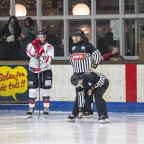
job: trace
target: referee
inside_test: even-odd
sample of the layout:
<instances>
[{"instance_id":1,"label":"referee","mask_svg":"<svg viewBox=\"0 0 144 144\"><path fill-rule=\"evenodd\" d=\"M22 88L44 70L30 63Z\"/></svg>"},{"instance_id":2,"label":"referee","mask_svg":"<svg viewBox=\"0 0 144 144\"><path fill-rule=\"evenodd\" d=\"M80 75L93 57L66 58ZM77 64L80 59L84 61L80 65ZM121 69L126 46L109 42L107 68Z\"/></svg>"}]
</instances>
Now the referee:
<instances>
[{"instance_id":1,"label":"referee","mask_svg":"<svg viewBox=\"0 0 144 144\"><path fill-rule=\"evenodd\" d=\"M70 54L70 62L73 68L73 73L78 75L79 76L80 76L86 72L90 71L91 72L95 71L95 70L98 65L100 61L101 55L98 49L94 47L91 43L89 43L87 38L82 30L78 29L76 29L72 34L72 41L73 41L71 45L70 46L69 52ZM93 115L93 97L86 97L84 109L84 117L92 117ZM72 113L72 115L68 115L70 116L68 118L72 117L76 117L81 110L79 109L78 102L78 88L76 88L76 96Z\"/></svg>"},{"instance_id":2,"label":"referee","mask_svg":"<svg viewBox=\"0 0 144 144\"><path fill-rule=\"evenodd\" d=\"M78 104L79 102L79 109L83 110L84 104L87 96L89 97L93 97L94 95L95 101L95 102L99 118L98 119L99 123L109 123L109 120L107 112L106 102L103 98L104 93L105 93L109 86L109 81L106 77L106 76L100 73L96 72L86 72L88 73L84 73L81 77L77 76L77 74L72 75L71 80L71 84L75 86L77 88L79 88L78 95L79 99ZM79 113L77 117L80 118L83 116L83 111L79 111ZM69 117L69 122L74 122L76 117L75 118Z\"/></svg>"}]
</instances>

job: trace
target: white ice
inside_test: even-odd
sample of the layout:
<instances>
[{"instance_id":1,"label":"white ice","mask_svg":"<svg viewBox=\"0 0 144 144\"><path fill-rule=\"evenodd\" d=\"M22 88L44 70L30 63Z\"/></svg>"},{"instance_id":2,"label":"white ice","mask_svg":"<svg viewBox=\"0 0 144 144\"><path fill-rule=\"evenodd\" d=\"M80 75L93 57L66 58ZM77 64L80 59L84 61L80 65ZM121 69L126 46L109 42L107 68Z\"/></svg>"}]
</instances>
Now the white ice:
<instances>
[{"instance_id":1,"label":"white ice","mask_svg":"<svg viewBox=\"0 0 144 144\"><path fill-rule=\"evenodd\" d=\"M99 124L97 120L97 113L94 113L94 118L90 119L86 119L76 120L76 122L67 122L67 116L71 113L57 112L50 112L49 118L45 119L42 114L42 111L40 117L38 117L38 113L37 111L32 119L28 119L26 115L26 111L6 111L0 110L0 144L144 144L144 113L109 113L110 120L110 124Z\"/></svg>"}]
</instances>

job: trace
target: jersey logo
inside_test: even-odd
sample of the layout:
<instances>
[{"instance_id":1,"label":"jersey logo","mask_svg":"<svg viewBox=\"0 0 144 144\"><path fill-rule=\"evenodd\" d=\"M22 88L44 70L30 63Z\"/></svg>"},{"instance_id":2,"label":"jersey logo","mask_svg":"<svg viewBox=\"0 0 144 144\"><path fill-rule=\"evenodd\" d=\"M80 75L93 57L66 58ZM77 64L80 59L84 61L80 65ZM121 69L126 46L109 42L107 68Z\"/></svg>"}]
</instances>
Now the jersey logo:
<instances>
[{"instance_id":1,"label":"jersey logo","mask_svg":"<svg viewBox=\"0 0 144 144\"><path fill-rule=\"evenodd\" d=\"M50 45L48 45L47 48L49 49L53 46Z\"/></svg>"},{"instance_id":2,"label":"jersey logo","mask_svg":"<svg viewBox=\"0 0 144 144\"><path fill-rule=\"evenodd\" d=\"M72 47L72 50L75 50L76 47L74 47L76 46Z\"/></svg>"},{"instance_id":3,"label":"jersey logo","mask_svg":"<svg viewBox=\"0 0 144 144\"><path fill-rule=\"evenodd\" d=\"M81 49L84 50L85 50L85 46L82 46Z\"/></svg>"},{"instance_id":4,"label":"jersey logo","mask_svg":"<svg viewBox=\"0 0 144 144\"><path fill-rule=\"evenodd\" d=\"M85 54L72 54L72 59L75 60L83 60L85 58Z\"/></svg>"}]
</instances>

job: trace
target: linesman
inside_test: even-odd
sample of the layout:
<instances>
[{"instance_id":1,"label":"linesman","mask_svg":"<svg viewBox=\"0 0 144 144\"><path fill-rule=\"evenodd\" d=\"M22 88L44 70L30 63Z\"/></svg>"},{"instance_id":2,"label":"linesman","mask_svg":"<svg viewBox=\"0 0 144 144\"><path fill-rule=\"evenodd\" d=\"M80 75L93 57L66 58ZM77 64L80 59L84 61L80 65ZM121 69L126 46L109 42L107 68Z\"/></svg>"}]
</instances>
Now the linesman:
<instances>
[{"instance_id":1,"label":"linesman","mask_svg":"<svg viewBox=\"0 0 144 144\"><path fill-rule=\"evenodd\" d=\"M84 108L84 104L86 101L87 100L86 97L93 97L94 95L95 101L95 102L99 118L98 119L99 122L102 123L109 123L109 119L108 117L106 103L104 99L103 100L103 96L109 85L109 82L107 78L103 74L96 72L89 72L82 75L83 76L79 76L76 74L72 75L71 80L71 84L75 86L78 90L78 101L79 109L77 117L79 118L83 117ZM74 121L76 117L72 118L73 117L69 118L69 121Z\"/></svg>"}]
</instances>

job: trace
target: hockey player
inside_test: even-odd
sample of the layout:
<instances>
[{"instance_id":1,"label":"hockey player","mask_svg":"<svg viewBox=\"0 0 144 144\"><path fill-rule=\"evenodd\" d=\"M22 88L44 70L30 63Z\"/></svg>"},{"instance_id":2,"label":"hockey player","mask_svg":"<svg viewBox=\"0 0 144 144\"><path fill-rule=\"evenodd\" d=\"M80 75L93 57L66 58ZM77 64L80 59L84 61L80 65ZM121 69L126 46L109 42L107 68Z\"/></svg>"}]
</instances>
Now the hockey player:
<instances>
[{"instance_id":1,"label":"hockey player","mask_svg":"<svg viewBox=\"0 0 144 144\"><path fill-rule=\"evenodd\" d=\"M78 90L78 101L79 109L77 117L79 118L83 117L84 108L84 104L86 101L86 97L93 97L93 95L94 95L96 106L99 118L98 119L99 122L102 123L109 123L108 115L107 112L106 103L104 99L102 98L109 85L109 82L107 78L102 74L95 72L87 72L89 73L85 73L81 76L80 76L76 74L72 75L71 80L71 84L75 86ZM76 116L72 118L71 116L69 119L69 121L75 121Z\"/></svg>"},{"instance_id":2,"label":"hockey player","mask_svg":"<svg viewBox=\"0 0 144 144\"><path fill-rule=\"evenodd\" d=\"M72 38L73 42L70 46L70 51L69 49L70 55L70 61L73 68L73 70L74 74L78 74L79 76L83 74L85 72L91 71L95 71L95 70L98 65L100 61L101 55L98 49L94 47L91 43L89 43L87 38L86 38L84 33L82 30L76 29L72 34ZM93 115L93 99L94 98L90 97L85 98L87 99L85 104L84 117L92 117ZM77 87L76 89L76 96L75 103L73 109L72 115L68 116L69 118L75 116L77 116L78 112L78 100Z\"/></svg>"},{"instance_id":3,"label":"hockey player","mask_svg":"<svg viewBox=\"0 0 144 144\"><path fill-rule=\"evenodd\" d=\"M51 65L51 61L54 56L54 47L47 42L46 39L46 34L44 31L40 31L37 33L37 37L35 40L28 44L26 51L27 55L30 57L29 68L29 75L28 79L29 91L29 109L27 113L28 117L32 117L34 111L36 100L38 93L39 87L40 89L40 93L42 94L44 110L43 114L47 116L49 114L50 98L50 90L52 86L52 76Z\"/></svg>"}]
</instances>

